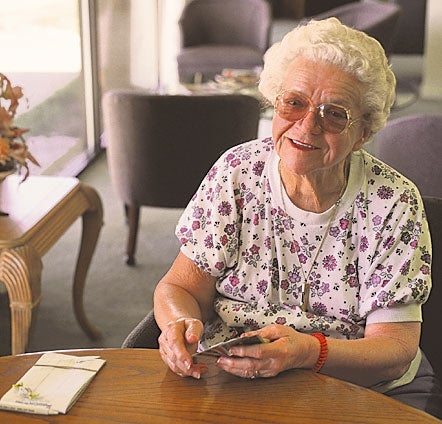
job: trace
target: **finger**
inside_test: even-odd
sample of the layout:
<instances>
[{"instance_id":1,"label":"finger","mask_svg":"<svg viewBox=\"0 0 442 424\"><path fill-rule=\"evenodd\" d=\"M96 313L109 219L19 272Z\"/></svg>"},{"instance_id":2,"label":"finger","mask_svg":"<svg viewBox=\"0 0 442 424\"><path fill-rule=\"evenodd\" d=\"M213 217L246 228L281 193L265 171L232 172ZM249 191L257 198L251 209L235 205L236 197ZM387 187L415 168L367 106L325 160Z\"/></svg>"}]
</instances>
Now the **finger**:
<instances>
[{"instance_id":1,"label":"finger","mask_svg":"<svg viewBox=\"0 0 442 424\"><path fill-rule=\"evenodd\" d=\"M221 356L216 363L217 366L225 371L243 378L250 378L254 375L254 371L257 367L253 359L247 358L234 358L223 356Z\"/></svg>"},{"instance_id":2,"label":"finger","mask_svg":"<svg viewBox=\"0 0 442 424\"><path fill-rule=\"evenodd\" d=\"M193 364L189 367L184 363L176 359L176 357L172 351L167 346L160 346L160 355L164 362L169 367L171 371L182 377L186 377L190 376L199 379L201 375L207 372L209 370L205 364Z\"/></svg>"},{"instance_id":3,"label":"finger","mask_svg":"<svg viewBox=\"0 0 442 424\"><path fill-rule=\"evenodd\" d=\"M164 363L168 366L170 370L178 374L184 374L181 369L177 366L176 361L175 361L166 353L164 349L160 348L159 353L160 351L160 355Z\"/></svg>"},{"instance_id":4,"label":"finger","mask_svg":"<svg viewBox=\"0 0 442 424\"><path fill-rule=\"evenodd\" d=\"M170 351L174 355L176 360L184 363L187 368L191 368L190 367L192 363L191 354L189 350L194 350L197 348L191 349L188 348L193 344L189 344L185 337L186 325L184 320L179 320L175 322L168 323L166 328L164 332L164 337L165 343Z\"/></svg>"},{"instance_id":5,"label":"finger","mask_svg":"<svg viewBox=\"0 0 442 424\"><path fill-rule=\"evenodd\" d=\"M225 371L243 378L272 377L278 375L281 370L277 361L274 361L270 358L260 360L248 357L243 358L222 356L217 359L216 365Z\"/></svg>"},{"instance_id":6,"label":"finger","mask_svg":"<svg viewBox=\"0 0 442 424\"><path fill-rule=\"evenodd\" d=\"M191 355L187 350L184 342L183 335L179 335L169 328L167 328L162 333L158 340L159 341L160 353L163 359L169 367L175 372L179 371L186 374L188 373L192 363Z\"/></svg>"},{"instance_id":7,"label":"finger","mask_svg":"<svg viewBox=\"0 0 442 424\"><path fill-rule=\"evenodd\" d=\"M267 340L263 343L259 343L248 345L250 344L241 344L233 346L229 349L229 354L233 356L240 357L249 357L257 359L263 359L269 357L272 350L271 342Z\"/></svg>"},{"instance_id":8,"label":"finger","mask_svg":"<svg viewBox=\"0 0 442 424\"><path fill-rule=\"evenodd\" d=\"M199 339L202 332L203 326L202 322L196 319L188 318L182 318L178 320L170 322L160 336L159 341L163 359L171 370L182 376L191 376L195 378L200 378L201 374L207 372L207 367L203 364L193 364L191 353L196 350L196 343ZM188 342L187 332L191 334L190 341L195 340L194 344Z\"/></svg>"},{"instance_id":9,"label":"finger","mask_svg":"<svg viewBox=\"0 0 442 424\"><path fill-rule=\"evenodd\" d=\"M177 332L181 337L184 333L184 341L189 344L194 344L198 342L201 337L203 330L203 323L199 320L195 318L181 318L175 321L172 321L167 324L168 330L175 332Z\"/></svg>"},{"instance_id":10,"label":"finger","mask_svg":"<svg viewBox=\"0 0 442 424\"><path fill-rule=\"evenodd\" d=\"M196 319L186 319L185 322L186 329L185 336L187 343L192 344L193 344L197 343L200 339L203 332L203 324L200 320Z\"/></svg>"},{"instance_id":11,"label":"finger","mask_svg":"<svg viewBox=\"0 0 442 424\"><path fill-rule=\"evenodd\" d=\"M243 333L241 337L249 336L258 335L268 340L272 341L288 335L293 330L287 326L276 324L271 324L260 329Z\"/></svg>"}]
</instances>

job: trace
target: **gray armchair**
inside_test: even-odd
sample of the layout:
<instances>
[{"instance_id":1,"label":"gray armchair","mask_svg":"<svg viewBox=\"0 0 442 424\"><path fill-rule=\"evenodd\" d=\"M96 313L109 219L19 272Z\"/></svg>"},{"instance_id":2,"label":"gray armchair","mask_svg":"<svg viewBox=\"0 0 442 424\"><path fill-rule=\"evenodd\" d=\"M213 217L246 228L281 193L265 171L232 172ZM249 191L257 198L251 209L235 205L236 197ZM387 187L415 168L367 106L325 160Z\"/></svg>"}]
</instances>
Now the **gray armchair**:
<instances>
[{"instance_id":1,"label":"gray armchair","mask_svg":"<svg viewBox=\"0 0 442 424\"><path fill-rule=\"evenodd\" d=\"M161 333L161 331L155 319L153 308L136 326L129 334L124 341L121 348L141 348L158 349L159 347L158 339Z\"/></svg>"},{"instance_id":2,"label":"gray armchair","mask_svg":"<svg viewBox=\"0 0 442 424\"><path fill-rule=\"evenodd\" d=\"M363 1L357 1L340 6L319 14L314 15L309 18L318 20L336 16L343 24L362 31L376 39L381 43L387 55L391 53L399 19L402 9L399 4L373 0L367 0Z\"/></svg>"},{"instance_id":3,"label":"gray armchair","mask_svg":"<svg viewBox=\"0 0 442 424\"><path fill-rule=\"evenodd\" d=\"M134 265L140 206L152 206L176 208L184 208L187 204L210 167L223 151L234 145L257 137L260 114L260 102L256 98L239 94L225 95L201 95L197 96L177 95L157 95L131 90L114 90L105 94L103 99L104 135L107 145L108 164L112 185L124 204L129 225L129 235L127 245L127 265Z\"/></svg>"},{"instance_id":4,"label":"gray armchair","mask_svg":"<svg viewBox=\"0 0 442 424\"><path fill-rule=\"evenodd\" d=\"M396 169L415 183L419 189L422 195L442 197L442 114L415 114L389 120L384 128L376 134L370 149L374 155Z\"/></svg>"},{"instance_id":5,"label":"gray armchair","mask_svg":"<svg viewBox=\"0 0 442 424\"><path fill-rule=\"evenodd\" d=\"M179 80L184 83L193 82L195 75L200 73L204 80L211 79L225 68L252 69L263 65L263 55L269 44L271 21L270 6L266 0L194 0L185 6L179 22L181 38L181 48L177 57Z\"/></svg>"},{"instance_id":6,"label":"gray armchair","mask_svg":"<svg viewBox=\"0 0 442 424\"><path fill-rule=\"evenodd\" d=\"M432 290L428 301L423 307L423 321L421 339L421 346L439 378L442 379L442 340L434 335L440 335L440 326L442 322L442 224L442 198L423 196L424 205L431 233L433 258L432 259Z\"/></svg>"},{"instance_id":7,"label":"gray armchair","mask_svg":"<svg viewBox=\"0 0 442 424\"><path fill-rule=\"evenodd\" d=\"M422 55L424 52L425 36L426 26L427 0L389 0L391 3L395 3L402 7L402 12L398 22L397 29L392 48L392 54L414 54Z\"/></svg>"},{"instance_id":8,"label":"gray armchair","mask_svg":"<svg viewBox=\"0 0 442 424\"><path fill-rule=\"evenodd\" d=\"M433 336L440 333L440 324L442 320L442 253L442 127L442 114L416 114L390 120L384 128L375 135L372 151L374 155L393 167L414 182L422 195L431 233L433 254L432 271L433 288L428 302L423 306L423 324L422 328L421 345L439 377L442 378L442 343L440 338Z\"/></svg>"}]
</instances>

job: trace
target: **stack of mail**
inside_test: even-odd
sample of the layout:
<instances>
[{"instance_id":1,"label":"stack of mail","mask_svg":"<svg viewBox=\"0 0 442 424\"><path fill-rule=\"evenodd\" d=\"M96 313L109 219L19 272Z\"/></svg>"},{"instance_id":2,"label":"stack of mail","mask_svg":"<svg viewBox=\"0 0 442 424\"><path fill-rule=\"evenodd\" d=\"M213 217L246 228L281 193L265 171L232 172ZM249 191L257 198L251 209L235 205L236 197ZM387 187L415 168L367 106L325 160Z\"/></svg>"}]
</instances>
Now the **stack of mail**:
<instances>
[{"instance_id":1,"label":"stack of mail","mask_svg":"<svg viewBox=\"0 0 442 424\"><path fill-rule=\"evenodd\" d=\"M86 388L90 382L105 363L105 361L97 356L76 356L53 353L45 353L26 373L0 400L0 409L18 411L39 414L53 415L67 412Z\"/></svg>"}]
</instances>

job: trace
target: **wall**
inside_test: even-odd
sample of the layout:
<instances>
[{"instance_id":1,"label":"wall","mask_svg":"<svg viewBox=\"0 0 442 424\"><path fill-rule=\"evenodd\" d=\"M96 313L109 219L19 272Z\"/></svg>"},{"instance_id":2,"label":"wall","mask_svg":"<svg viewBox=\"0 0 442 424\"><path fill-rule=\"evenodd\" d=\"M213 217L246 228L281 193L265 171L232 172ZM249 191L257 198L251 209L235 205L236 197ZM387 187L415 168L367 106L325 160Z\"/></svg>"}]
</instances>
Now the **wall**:
<instances>
[{"instance_id":1,"label":"wall","mask_svg":"<svg viewBox=\"0 0 442 424\"><path fill-rule=\"evenodd\" d=\"M126 87L130 85L130 50L128 47L130 34L128 30L130 23L130 2L118 0L100 0L97 2L98 8L98 33L99 75L100 85L103 92L115 88Z\"/></svg>"},{"instance_id":2,"label":"wall","mask_svg":"<svg viewBox=\"0 0 442 424\"><path fill-rule=\"evenodd\" d=\"M442 99L442 18L442 2L439 0L427 0L427 11L425 53L425 59L423 75L423 82L421 88L421 97L431 99Z\"/></svg>"},{"instance_id":3,"label":"wall","mask_svg":"<svg viewBox=\"0 0 442 424\"><path fill-rule=\"evenodd\" d=\"M145 88L152 88L172 90L178 83L176 56L179 46L179 39L178 20L185 2L181 0L131 0L131 7L130 31L131 37L131 64L130 68L131 74L131 81L133 85Z\"/></svg>"},{"instance_id":4,"label":"wall","mask_svg":"<svg viewBox=\"0 0 442 424\"><path fill-rule=\"evenodd\" d=\"M157 31L158 24L157 19L159 12L159 1L155 0L131 0L130 5L130 23L129 27L130 33L130 80L133 85L148 88L155 87L159 82L158 68L159 66L159 53L160 43Z\"/></svg>"}]
</instances>

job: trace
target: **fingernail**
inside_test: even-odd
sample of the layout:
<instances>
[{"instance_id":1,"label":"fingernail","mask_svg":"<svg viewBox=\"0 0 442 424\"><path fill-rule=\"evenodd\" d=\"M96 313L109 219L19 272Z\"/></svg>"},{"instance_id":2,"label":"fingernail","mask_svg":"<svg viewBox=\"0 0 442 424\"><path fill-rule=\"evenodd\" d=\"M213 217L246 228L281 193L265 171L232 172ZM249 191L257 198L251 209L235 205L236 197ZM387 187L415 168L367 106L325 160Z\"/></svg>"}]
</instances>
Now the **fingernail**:
<instances>
[{"instance_id":1,"label":"fingernail","mask_svg":"<svg viewBox=\"0 0 442 424\"><path fill-rule=\"evenodd\" d=\"M187 360L186 361L185 359L184 364L186 367L188 371L191 367L193 365Z\"/></svg>"},{"instance_id":2,"label":"fingernail","mask_svg":"<svg viewBox=\"0 0 442 424\"><path fill-rule=\"evenodd\" d=\"M193 371L192 373L192 377L196 379L200 379L200 373L196 371Z\"/></svg>"}]
</instances>

